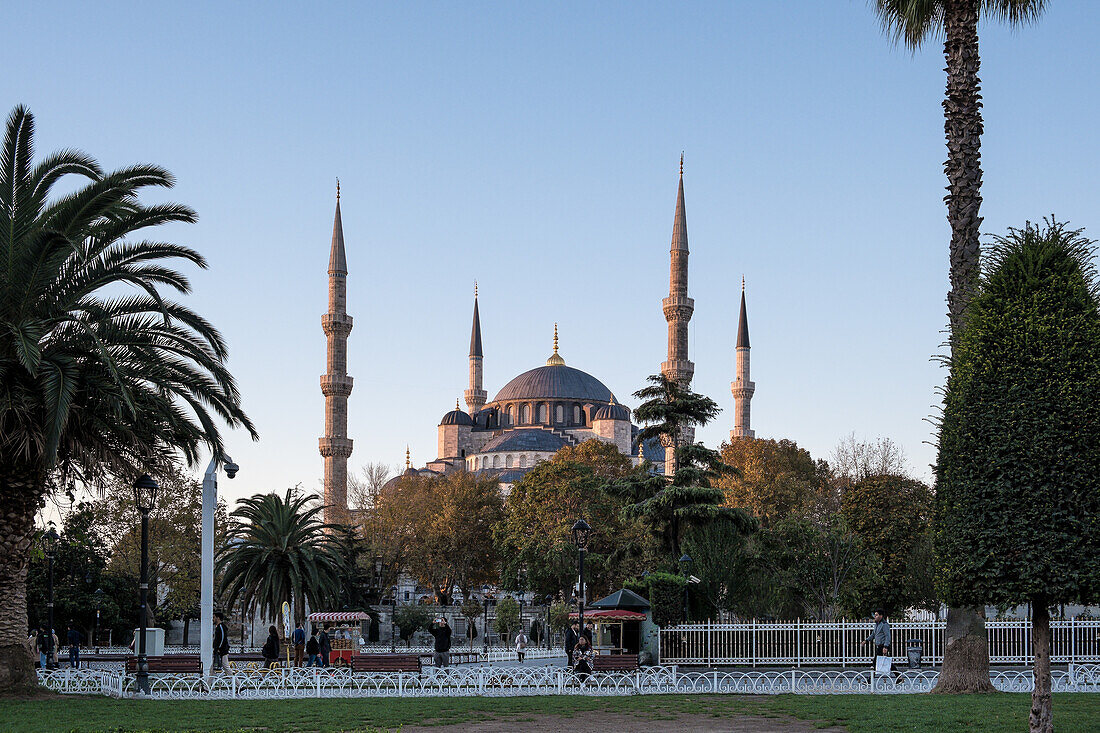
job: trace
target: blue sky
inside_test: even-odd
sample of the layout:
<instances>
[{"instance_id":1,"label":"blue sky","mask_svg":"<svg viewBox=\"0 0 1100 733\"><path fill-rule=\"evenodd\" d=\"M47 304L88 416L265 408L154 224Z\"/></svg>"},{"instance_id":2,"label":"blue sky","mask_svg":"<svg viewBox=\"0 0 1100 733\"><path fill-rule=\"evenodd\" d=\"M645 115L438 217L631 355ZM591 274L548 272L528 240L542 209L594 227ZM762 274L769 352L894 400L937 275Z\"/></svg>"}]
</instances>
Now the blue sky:
<instances>
[{"instance_id":1,"label":"blue sky","mask_svg":"<svg viewBox=\"0 0 1100 733\"><path fill-rule=\"evenodd\" d=\"M336 177L340 176L354 330L350 342L352 466L375 460L402 465L407 442L418 465L435 457L436 424L465 388L473 280L479 280L489 397L514 375L545 362L556 320L566 362L598 376L624 401L665 358L664 297L679 154L683 150L695 313L690 332L697 387L726 410L698 436L715 447L732 427L733 346L741 275L747 277L754 381L753 424L759 436L793 438L817 457L827 457L843 435L888 436L904 446L917 473L929 476L935 391L945 374L931 359L944 337L948 229L943 206L942 58L938 42L913 55L884 37L867 2L765 2L761 3L7 3L4 24L19 29L1 48L0 100L28 104L37 117L39 152L79 146L112 168L140 160L161 163L179 178L169 197L197 208L201 222L161 233L208 256L211 270L195 273L191 304L221 327L231 346L231 365L263 440L228 437L242 473L221 487L228 498L300 484L319 486L324 338L321 329ZM982 23L984 231L995 233L1051 213L1100 234L1097 50L1100 4L1058 1L1035 26L1015 31Z\"/></svg>"}]
</instances>

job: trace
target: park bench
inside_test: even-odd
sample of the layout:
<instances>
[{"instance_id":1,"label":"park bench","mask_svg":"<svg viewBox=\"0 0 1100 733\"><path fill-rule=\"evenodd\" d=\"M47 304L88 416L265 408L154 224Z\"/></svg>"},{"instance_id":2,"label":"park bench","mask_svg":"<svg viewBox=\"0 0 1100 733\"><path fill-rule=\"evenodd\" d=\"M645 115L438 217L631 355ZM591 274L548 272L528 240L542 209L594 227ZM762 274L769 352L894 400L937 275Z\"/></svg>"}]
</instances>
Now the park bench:
<instances>
[{"instance_id":1,"label":"park bench","mask_svg":"<svg viewBox=\"0 0 1100 733\"><path fill-rule=\"evenodd\" d=\"M413 672L420 673L422 668L420 656L416 654L371 654L351 657L351 668L353 672Z\"/></svg>"},{"instance_id":2,"label":"park bench","mask_svg":"<svg viewBox=\"0 0 1100 733\"><path fill-rule=\"evenodd\" d=\"M149 673L201 673L201 665L198 655L184 655L151 656L147 657L147 667ZM134 675L138 670L138 660L136 656L128 656L126 660L126 672Z\"/></svg>"},{"instance_id":3,"label":"park bench","mask_svg":"<svg viewBox=\"0 0 1100 733\"><path fill-rule=\"evenodd\" d=\"M594 657L593 671L598 672L623 671L634 671L638 669L639 665L637 654L601 654Z\"/></svg>"},{"instance_id":4,"label":"park bench","mask_svg":"<svg viewBox=\"0 0 1100 733\"><path fill-rule=\"evenodd\" d=\"M470 663L477 663L480 655L476 652L449 652L449 665L456 665ZM422 661L422 666L429 666L433 664L434 660L434 653L423 653L419 655Z\"/></svg>"}]
</instances>

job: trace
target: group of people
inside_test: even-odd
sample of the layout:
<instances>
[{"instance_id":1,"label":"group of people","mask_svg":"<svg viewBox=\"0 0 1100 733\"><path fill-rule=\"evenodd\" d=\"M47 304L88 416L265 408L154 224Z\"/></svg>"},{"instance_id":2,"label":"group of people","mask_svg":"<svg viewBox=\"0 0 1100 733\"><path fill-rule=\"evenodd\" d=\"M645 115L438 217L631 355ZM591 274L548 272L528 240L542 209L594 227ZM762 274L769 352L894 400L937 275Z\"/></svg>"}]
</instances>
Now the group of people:
<instances>
[{"instance_id":1,"label":"group of people","mask_svg":"<svg viewBox=\"0 0 1100 733\"><path fill-rule=\"evenodd\" d=\"M590 622L581 629L579 620L574 620L566 633L565 640L566 662L568 667L584 679L593 669L595 652L592 645L593 627Z\"/></svg>"},{"instance_id":2,"label":"group of people","mask_svg":"<svg viewBox=\"0 0 1100 733\"><path fill-rule=\"evenodd\" d=\"M308 638L301 622L298 622L291 635L290 642L293 652L293 664L297 667L328 667L332 648L331 626L326 624L319 628L313 626ZM225 671L229 670L229 632L223 616L219 613L214 613L215 624L213 637L214 659L214 668ZM279 661L282 642L276 626L270 625L267 638L261 650L265 668L274 668Z\"/></svg>"},{"instance_id":3,"label":"group of people","mask_svg":"<svg viewBox=\"0 0 1100 733\"><path fill-rule=\"evenodd\" d=\"M38 628L31 628L27 643L27 649L32 658L37 654L40 668L45 669L58 667L58 653L60 646L56 631L43 626ZM80 656L79 649L83 639L83 634L72 625L69 625L67 633L69 664L70 668L80 668Z\"/></svg>"}]
</instances>

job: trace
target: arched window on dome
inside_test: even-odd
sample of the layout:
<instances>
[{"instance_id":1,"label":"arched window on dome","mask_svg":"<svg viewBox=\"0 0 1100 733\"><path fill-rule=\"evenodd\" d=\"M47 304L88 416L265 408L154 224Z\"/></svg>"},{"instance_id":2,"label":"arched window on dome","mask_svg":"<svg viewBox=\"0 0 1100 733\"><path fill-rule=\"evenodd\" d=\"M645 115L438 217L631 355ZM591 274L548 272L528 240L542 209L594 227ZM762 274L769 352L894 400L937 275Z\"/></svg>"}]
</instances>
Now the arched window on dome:
<instances>
[{"instance_id":1,"label":"arched window on dome","mask_svg":"<svg viewBox=\"0 0 1100 733\"><path fill-rule=\"evenodd\" d=\"M509 426L514 425L515 423L515 405L508 405L507 408L508 422Z\"/></svg>"},{"instance_id":2,"label":"arched window on dome","mask_svg":"<svg viewBox=\"0 0 1100 733\"><path fill-rule=\"evenodd\" d=\"M519 458L519 467L521 468L525 468L526 466L526 455L521 454Z\"/></svg>"},{"instance_id":3,"label":"arched window on dome","mask_svg":"<svg viewBox=\"0 0 1100 733\"><path fill-rule=\"evenodd\" d=\"M494 455L493 458L492 464L494 468L500 467L499 466L499 455Z\"/></svg>"},{"instance_id":4,"label":"arched window on dome","mask_svg":"<svg viewBox=\"0 0 1100 733\"><path fill-rule=\"evenodd\" d=\"M560 423L564 422L564 412L563 407L560 403L555 406L555 423L561 424Z\"/></svg>"},{"instance_id":5,"label":"arched window on dome","mask_svg":"<svg viewBox=\"0 0 1100 733\"><path fill-rule=\"evenodd\" d=\"M547 403L540 403L537 407L537 422L541 424L545 424L548 422L547 407Z\"/></svg>"},{"instance_id":6,"label":"arched window on dome","mask_svg":"<svg viewBox=\"0 0 1100 733\"><path fill-rule=\"evenodd\" d=\"M509 453L506 457L506 467L508 468L512 468L513 464L513 456Z\"/></svg>"},{"instance_id":7,"label":"arched window on dome","mask_svg":"<svg viewBox=\"0 0 1100 733\"><path fill-rule=\"evenodd\" d=\"M583 424L581 417L581 410L579 405L574 404L573 409L573 423L577 425Z\"/></svg>"},{"instance_id":8,"label":"arched window on dome","mask_svg":"<svg viewBox=\"0 0 1100 733\"><path fill-rule=\"evenodd\" d=\"M522 404L519 411L520 419L519 417L520 424L529 424L529 406L526 404Z\"/></svg>"}]
</instances>

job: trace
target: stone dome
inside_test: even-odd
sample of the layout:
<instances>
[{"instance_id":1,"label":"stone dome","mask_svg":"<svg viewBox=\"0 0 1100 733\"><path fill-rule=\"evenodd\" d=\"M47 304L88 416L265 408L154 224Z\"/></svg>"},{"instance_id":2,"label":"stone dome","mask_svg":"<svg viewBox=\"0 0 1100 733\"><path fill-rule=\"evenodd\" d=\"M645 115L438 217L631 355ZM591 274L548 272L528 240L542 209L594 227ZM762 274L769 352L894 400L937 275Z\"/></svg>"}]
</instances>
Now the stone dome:
<instances>
[{"instance_id":1,"label":"stone dome","mask_svg":"<svg viewBox=\"0 0 1100 733\"><path fill-rule=\"evenodd\" d=\"M540 399L568 399L599 403L607 403L613 399L611 392L605 385L593 376L578 369L561 364L554 364L535 368L519 375L506 384L496 395L494 402Z\"/></svg>"},{"instance_id":2,"label":"stone dome","mask_svg":"<svg viewBox=\"0 0 1100 733\"><path fill-rule=\"evenodd\" d=\"M440 425L447 425L470 426L474 426L474 421L470 415L459 409L455 409L445 414L441 420Z\"/></svg>"},{"instance_id":3,"label":"stone dome","mask_svg":"<svg viewBox=\"0 0 1100 733\"><path fill-rule=\"evenodd\" d=\"M620 404L609 403L602 406L593 415L593 421L604 420L629 420L629 410L624 406Z\"/></svg>"}]
</instances>

